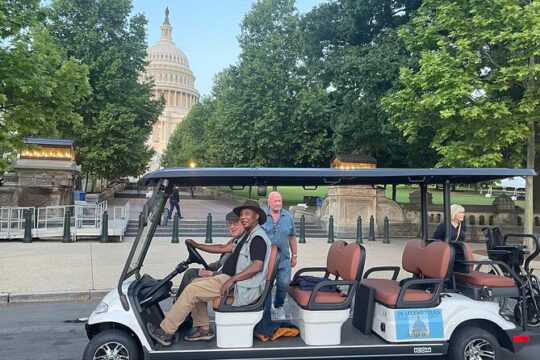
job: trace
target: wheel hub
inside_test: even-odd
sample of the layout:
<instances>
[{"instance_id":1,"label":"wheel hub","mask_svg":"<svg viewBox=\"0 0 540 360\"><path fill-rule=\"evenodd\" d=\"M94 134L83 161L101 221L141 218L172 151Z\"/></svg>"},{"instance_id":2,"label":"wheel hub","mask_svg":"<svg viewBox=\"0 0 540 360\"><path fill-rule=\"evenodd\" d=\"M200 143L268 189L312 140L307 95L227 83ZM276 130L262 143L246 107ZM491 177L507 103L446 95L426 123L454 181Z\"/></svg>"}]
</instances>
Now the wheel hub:
<instances>
[{"instance_id":1,"label":"wheel hub","mask_svg":"<svg viewBox=\"0 0 540 360\"><path fill-rule=\"evenodd\" d=\"M493 346L489 342L484 339L476 339L469 342L465 347L464 354L464 358L467 360L482 360L495 359L495 354Z\"/></svg>"},{"instance_id":2,"label":"wheel hub","mask_svg":"<svg viewBox=\"0 0 540 360\"><path fill-rule=\"evenodd\" d=\"M93 356L93 360L129 360L129 354L127 348L123 344L115 342L109 342L104 344L97 349Z\"/></svg>"}]
</instances>

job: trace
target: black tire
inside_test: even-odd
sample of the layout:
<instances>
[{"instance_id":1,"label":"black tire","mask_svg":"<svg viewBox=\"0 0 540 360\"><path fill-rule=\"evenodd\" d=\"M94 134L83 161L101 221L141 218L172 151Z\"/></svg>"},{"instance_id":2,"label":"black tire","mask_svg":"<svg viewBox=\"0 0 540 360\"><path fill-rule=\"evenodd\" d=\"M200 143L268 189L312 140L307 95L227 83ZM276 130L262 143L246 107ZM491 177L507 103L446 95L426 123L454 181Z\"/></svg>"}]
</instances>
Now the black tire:
<instances>
[{"instance_id":1,"label":"black tire","mask_svg":"<svg viewBox=\"0 0 540 360\"><path fill-rule=\"evenodd\" d=\"M113 329L109 330L106 330L95 335L90 341L86 347L83 356L83 360L96 360L100 354L105 354L107 350L118 351L118 355L123 355L118 357L118 360L138 360L142 359L137 342L132 336L123 330Z\"/></svg>"},{"instance_id":2,"label":"black tire","mask_svg":"<svg viewBox=\"0 0 540 360\"><path fill-rule=\"evenodd\" d=\"M468 360L472 359L495 360L501 359L500 349L499 344L495 336L489 332L480 328L474 327L465 327L457 330L452 336L449 347L448 356L448 360ZM474 354L475 350L480 350L477 355ZM480 357L474 357L480 355Z\"/></svg>"}]
</instances>

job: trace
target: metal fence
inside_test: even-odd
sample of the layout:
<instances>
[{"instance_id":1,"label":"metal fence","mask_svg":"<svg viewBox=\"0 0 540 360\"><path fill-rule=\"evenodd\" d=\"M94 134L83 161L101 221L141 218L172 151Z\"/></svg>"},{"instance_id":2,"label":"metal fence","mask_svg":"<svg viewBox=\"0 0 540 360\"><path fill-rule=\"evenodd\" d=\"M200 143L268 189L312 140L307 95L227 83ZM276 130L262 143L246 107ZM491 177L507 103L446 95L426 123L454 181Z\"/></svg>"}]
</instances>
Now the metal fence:
<instances>
[{"instance_id":1,"label":"metal fence","mask_svg":"<svg viewBox=\"0 0 540 360\"><path fill-rule=\"evenodd\" d=\"M42 239L62 237L63 232L66 219L66 212L69 212L69 222L70 232L73 237L73 242L78 237L96 237L100 236L102 228L103 215L106 210L109 214L108 225L109 236L119 236L122 241L129 219L129 212L130 206L129 202L122 207L116 207L112 208L112 213L109 213L106 201L96 204L92 204L61 206L51 206L38 208L32 207L0 207L0 239L21 239L24 237L25 221L25 210L30 210L32 215L31 228L32 237Z\"/></svg>"}]
</instances>

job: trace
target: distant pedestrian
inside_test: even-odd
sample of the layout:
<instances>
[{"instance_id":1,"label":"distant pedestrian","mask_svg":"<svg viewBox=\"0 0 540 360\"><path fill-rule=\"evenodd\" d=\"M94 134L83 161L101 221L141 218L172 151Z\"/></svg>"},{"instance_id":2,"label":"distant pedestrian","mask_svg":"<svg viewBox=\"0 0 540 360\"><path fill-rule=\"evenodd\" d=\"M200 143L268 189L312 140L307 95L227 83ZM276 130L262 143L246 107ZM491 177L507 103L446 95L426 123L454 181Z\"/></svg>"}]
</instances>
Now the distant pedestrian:
<instances>
[{"instance_id":1,"label":"distant pedestrian","mask_svg":"<svg viewBox=\"0 0 540 360\"><path fill-rule=\"evenodd\" d=\"M150 187L148 187L145 196L145 200L146 204L149 204L150 200L151 201L153 194L153 189Z\"/></svg>"},{"instance_id":2,"label":"distant pedestrian","mask_svg":"<svg viewBox=\"0 0 540 360\"><path fill-rule=\"evenodd\" d=\"M169 198L170 208L169 215L169 219L173 216L173 212L175 208L180 219L184 218L181 214L179 203L179 194L178 187L175 186Z\"/></svg>"}]
</instances>

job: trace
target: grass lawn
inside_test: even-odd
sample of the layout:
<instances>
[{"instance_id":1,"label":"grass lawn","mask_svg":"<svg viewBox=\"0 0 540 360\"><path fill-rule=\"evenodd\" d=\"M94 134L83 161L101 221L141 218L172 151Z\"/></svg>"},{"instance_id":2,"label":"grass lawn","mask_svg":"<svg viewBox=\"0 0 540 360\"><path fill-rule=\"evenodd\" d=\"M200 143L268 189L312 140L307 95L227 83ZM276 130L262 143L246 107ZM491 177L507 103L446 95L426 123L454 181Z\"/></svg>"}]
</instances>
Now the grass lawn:
<instances>
[{"instance_id":1,"label":"grass lawn","mask_svg":"<svg viewBox=\"0 0 540 360\"><path fill-rule=\"evenodd\" d=\"M328 191L327 186L321 186L315 189L305 189L301 187L281 186L277 189L282 195L286 207L304 202L304 196L313 196L326 197ZM487 198L484 195L474 191L474 189L464 188L459 188L451 193L451 202L457 204L464 205L491 205L495 197ZM417 190L417 188L409 188L405 186L398 186L396 197L397 202L402 203L409 203L409 193ZM442 190L438 190L431 186L428 190L433 196L433 204L443 204L443 195ZM219 190L235 194L239 196L248 197L248 186L241 190L232 190L227 187L217 187ZM391 199L392 193L392 187L388 186L386 190L386 197ZM251 198L255 199L259 198L256 193L255 186L252 190L252 194ZM524 207L524 201L515 201L516 206ZM272 187L268 187L268 192L272 191Z\"/></svg>"}]
</instances>

